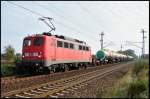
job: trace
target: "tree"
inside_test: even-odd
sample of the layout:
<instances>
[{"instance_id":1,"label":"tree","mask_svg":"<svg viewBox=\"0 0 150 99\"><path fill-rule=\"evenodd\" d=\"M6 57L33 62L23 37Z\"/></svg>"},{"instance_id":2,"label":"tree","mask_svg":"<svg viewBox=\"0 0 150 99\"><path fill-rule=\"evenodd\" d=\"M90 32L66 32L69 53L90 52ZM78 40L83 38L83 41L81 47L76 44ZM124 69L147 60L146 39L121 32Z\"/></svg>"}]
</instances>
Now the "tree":
<instances>
[{"instance_id":1,"label":"tree","mask_svg":"<svg viewBox=\"0 0 150 99\"><path fill-rule=\"evenodd\" d=\"M5 60L5 56L6 57L4 53L1 53L1 60Z\"/></svg>"},{"instance_id":2,"label":"tree","mask_svg":"<svg viewBox=\"0 0 150 99\"><path fill-rule=\"evenodd\" d=\"M4 52L5 50L4 56L5 54L6 60L8 60L10 62L14 61L15 55L15 49L10 45L7 46L3 48L5 48Z\"/></svg>"},{"instance_id":3,"label":"tree","mask_svg":"<svg viewBox=\"0 0 150 99\"><path fill-rule=\"evenodd\" d=\"M21 54L20 53L16 53L15 58L15 63L17 63L21 61Z\"/></svg>"},{"instance_id":4,"label":"tree","mask_svg":"<svg viewBox=\"0 0 150 99\"><path fill-rule=\"evenodd\" d=\"M120 53L131 56L135 58L137 58L137 55L136 55L134 50L130 49L128 49L124 51L118 51L118 53Z\"/></svg>"},{"instance_id":5,"label":"tree","mask_svg":"<svg viewBox=\"0 0 150 99\"><path fill-rule=\"evenodd\" d=\"M20 53L16 53L16 55L14 55L18 58L21 58L21 54Z\"/></svg>"}]
</instances>

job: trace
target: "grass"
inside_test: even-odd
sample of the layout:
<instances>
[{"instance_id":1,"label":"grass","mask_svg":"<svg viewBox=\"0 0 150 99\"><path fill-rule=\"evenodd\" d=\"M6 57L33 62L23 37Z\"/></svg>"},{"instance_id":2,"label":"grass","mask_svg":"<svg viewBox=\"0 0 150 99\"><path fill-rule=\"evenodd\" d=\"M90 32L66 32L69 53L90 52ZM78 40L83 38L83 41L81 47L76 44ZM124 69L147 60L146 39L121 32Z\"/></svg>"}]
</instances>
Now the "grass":
<instances>
[{"instance_id":1,"label":"grass","mask_svg":"<svg viewBox=\"0 0 150 99\"><path fill-rule=\"evenodd\" d=\"M149 82L148 83L149 70L148 68L149 64L147 60L138 60L132 68L120 79L118 81L113 87L108 89L106 93L105 93L100 97L97 98L148 98Z\"/></svg>"}]
</instances>

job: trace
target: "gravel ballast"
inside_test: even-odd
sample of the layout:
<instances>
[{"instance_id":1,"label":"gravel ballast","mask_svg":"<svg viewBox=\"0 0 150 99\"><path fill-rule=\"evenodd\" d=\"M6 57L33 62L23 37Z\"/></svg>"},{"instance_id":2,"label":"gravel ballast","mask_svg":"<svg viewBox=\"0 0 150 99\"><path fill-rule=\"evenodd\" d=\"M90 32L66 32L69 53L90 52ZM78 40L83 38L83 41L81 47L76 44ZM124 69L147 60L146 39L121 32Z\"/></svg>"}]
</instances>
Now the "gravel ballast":
<instances>
[{"instance_id":1,"label":"gravel ballast","mask_svg":"<svg viewBox=\"0 0 150 99\"><path fill-rule=\"evenodd\" d=\"M110 88L113 86L115 86L115 85L119 79L120 78L122 77L128 72L129 68L130 67L126 67L124 68L123 68L113 72L102 78L97 78L93 80L85 86L81 88L69 93L70 94L66 94L63 96L58 96L61 98L103 98L102 95L104 93Z\"/></svg>"}]
</instances>

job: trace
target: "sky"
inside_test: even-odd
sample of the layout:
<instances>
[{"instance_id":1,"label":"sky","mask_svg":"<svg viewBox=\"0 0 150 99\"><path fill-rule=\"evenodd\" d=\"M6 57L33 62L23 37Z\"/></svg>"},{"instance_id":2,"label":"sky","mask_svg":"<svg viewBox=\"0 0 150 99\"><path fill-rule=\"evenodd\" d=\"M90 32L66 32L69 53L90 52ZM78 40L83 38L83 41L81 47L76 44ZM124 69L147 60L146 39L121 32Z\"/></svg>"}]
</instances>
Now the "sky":
<instances>
[{"instance_id":1,"label":"sky","mask_svg":"<svg viewBox=\"0 0 150 99\"><path fill-rule=\"evenodd\" d=\"M144 29L146 31L145 36L147 37L145 40L145 53L149 53L149 1L7 1L1 1L1 52L4 53L4 47L10 44L15 48L16 53L22 53L22 43L25 36L49 31L49 27L41 21L37 19L42 17L32 13L26 10L12 4L13 3L20 5L37 13L39 13L43 16L49 17L53 18L52 22L57 29L51 33L53 34L62 35L81 40L86 42L90 46L92 50L92 54L95 54L100 48L100 33L104 31L104 44L105 48L117 51L121 49L121 43L123 47L122 50L133 49L137 55L141 55L141 49L126 42L126 41L137 42L142 42L142 36L141 29ZM135 43L133 44L141 47L142 43Z\"/></svg>"}]
</instances>

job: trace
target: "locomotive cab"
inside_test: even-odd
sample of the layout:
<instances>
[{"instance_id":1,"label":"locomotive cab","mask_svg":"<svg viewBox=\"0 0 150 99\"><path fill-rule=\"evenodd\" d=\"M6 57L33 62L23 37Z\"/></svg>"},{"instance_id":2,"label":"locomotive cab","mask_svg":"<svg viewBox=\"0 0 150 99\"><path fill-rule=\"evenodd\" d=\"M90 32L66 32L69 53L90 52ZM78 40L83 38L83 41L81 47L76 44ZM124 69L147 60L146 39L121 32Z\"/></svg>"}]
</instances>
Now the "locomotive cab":
<instances>
[{"instance_id":1,"label":"locomotive cab","mask_svg":"<svg viewBox=\"0 0 150 99\"><path fill-rule=\"evenodd\" d=\"M22 59L24 60L28 60L26 59L31 60L37 60L42 58L43 56L43 52L44 48L43 50L44 44L44 38L42 37L28 37L24 39L23 44L23 48L22 53L23 51L22 55L23 53Z\"/></svg>"},{"instance_id":2,"label":"locomotive cab","mask_svg":"<svg viewBox=\"0 0 150 99\"><path fill-rule=\"evenodd\" d=\"M45 37L41 35L37 35L35 36L31 36L25 37L23 41L22 56L22 64L27 67L24 68L34 69L37 68L41 68L44 64L44 59L43 61L44 57L44 49L45 43L44 45L45 41Z\"/></svg>"}]
</instances>

